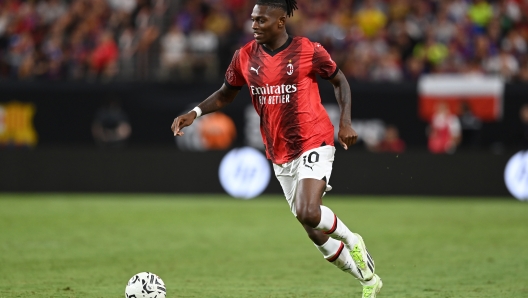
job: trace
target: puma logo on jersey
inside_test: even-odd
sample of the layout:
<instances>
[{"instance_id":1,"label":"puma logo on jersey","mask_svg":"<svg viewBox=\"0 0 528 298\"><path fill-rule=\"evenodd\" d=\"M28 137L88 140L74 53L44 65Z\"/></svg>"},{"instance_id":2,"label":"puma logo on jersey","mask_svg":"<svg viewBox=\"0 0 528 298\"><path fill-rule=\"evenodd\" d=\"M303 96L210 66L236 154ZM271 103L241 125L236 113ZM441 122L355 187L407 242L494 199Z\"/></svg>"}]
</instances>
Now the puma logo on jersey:
<instances>
[{"instance_id":1,"label":"puma logo on jersey","mask_svg":"<svg viewBox=\"0 0 528 298\"><path fill-rule=\"evenodd\" d=\"M254 67L251 67L250 70L253 71L258 75L258 72L261 66L259 66L259 67L255 69Z\"/></svg>"}]
</instances>

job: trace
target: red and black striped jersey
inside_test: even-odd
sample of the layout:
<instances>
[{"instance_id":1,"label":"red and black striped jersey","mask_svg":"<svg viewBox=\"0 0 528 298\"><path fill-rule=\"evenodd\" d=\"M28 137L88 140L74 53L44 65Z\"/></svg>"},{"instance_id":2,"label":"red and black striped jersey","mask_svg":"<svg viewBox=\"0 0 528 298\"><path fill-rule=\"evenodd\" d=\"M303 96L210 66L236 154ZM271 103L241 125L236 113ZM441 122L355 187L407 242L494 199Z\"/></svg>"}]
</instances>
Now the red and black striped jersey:
<instances>
[{"instance_id":1,"label":"red and black striped jersey","mask_svg":"<svg viewBox=\"0 0 528 298\"><path fill-rule=\"evenodd\" d=\"M331 79L337 74L338 70L337 66L323 46L304 37L290 37L282 47L272 51L254 41L250 42L235 52L231 63L226 72L225 79L226 86L239 89L247 83L254 107L260 118L261 133L266 149L267 156L274 164L281 164L292 161L306 151L324 145L334 145L334 128L322 104L316 77L316 73L325 79Z\"/></svg>"}]
</instances>

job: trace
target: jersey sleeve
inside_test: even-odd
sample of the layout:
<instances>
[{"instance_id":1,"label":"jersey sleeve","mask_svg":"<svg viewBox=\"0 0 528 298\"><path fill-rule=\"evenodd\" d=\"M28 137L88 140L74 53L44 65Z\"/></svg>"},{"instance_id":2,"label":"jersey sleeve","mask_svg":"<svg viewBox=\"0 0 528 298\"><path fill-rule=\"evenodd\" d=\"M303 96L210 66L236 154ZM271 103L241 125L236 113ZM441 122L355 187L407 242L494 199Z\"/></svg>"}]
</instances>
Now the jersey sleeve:
<instances>
[{"instance_id":1,"label":"jersey sleeve","mask_svg":"<svg viewBox=\"0 0 528 298\"><path fill-rule=\"evenodd\" d=\"M240 90L246 83L241 71L240 54L240 50L237 50L233 56L232 60L226 72L224 82L227 86L231 88Z\"/></svg>"},{"instance_id":2,"label":"jersey sleeve","mask_svg":"<svg viewBox=\"0 0 528 298\"><path fill-rule=\"evenodd\" d=\"M313 71L318 74L324 79L330 79L334 78L337 74L339 70L336 63L332 59L330 55L324 48L320 43L313 43L314 47L314 52L312 62Z\"/></svg>"}]
</instances>

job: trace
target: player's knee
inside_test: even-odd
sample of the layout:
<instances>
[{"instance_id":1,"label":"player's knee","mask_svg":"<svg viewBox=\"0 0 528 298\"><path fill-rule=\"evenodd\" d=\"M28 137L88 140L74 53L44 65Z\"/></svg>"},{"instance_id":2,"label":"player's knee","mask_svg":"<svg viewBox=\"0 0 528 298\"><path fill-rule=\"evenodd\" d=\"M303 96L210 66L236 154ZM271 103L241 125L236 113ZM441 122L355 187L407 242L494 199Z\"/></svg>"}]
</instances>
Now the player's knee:
<instances>
[{"instance_id":1,"label":"player's knee","mask_svg":"<svg viewBox=\"0 0 528 298\"><path fill-rule=\"evenodd\" d=\"M309 226L313 228L314 228L319 224L321 216L320 206L312 204L313 205L302 205L298 206L297 210L297 218L301 223Z\"/></svg>"}]
</instances>

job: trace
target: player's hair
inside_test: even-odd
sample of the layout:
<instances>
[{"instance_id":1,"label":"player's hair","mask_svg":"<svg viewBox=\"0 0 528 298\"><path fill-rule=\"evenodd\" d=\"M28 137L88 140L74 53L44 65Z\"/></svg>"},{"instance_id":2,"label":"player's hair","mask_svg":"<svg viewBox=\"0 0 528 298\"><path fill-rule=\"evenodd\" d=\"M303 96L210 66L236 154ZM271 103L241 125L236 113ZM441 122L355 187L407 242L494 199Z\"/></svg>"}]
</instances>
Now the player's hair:
<instances>
[{"instance_id":1,"label":"player's hair","mask_svg":"<svg viewBox=\"0 0 528 298\"><path fill-rule=\"evenodd\" d=\"M296 0L257 0L256 4L259 5L264 5L283 9L287 14L288 18L289 17L293 16L293 11L298 9Z\"/></svg>"}]
</instances>

